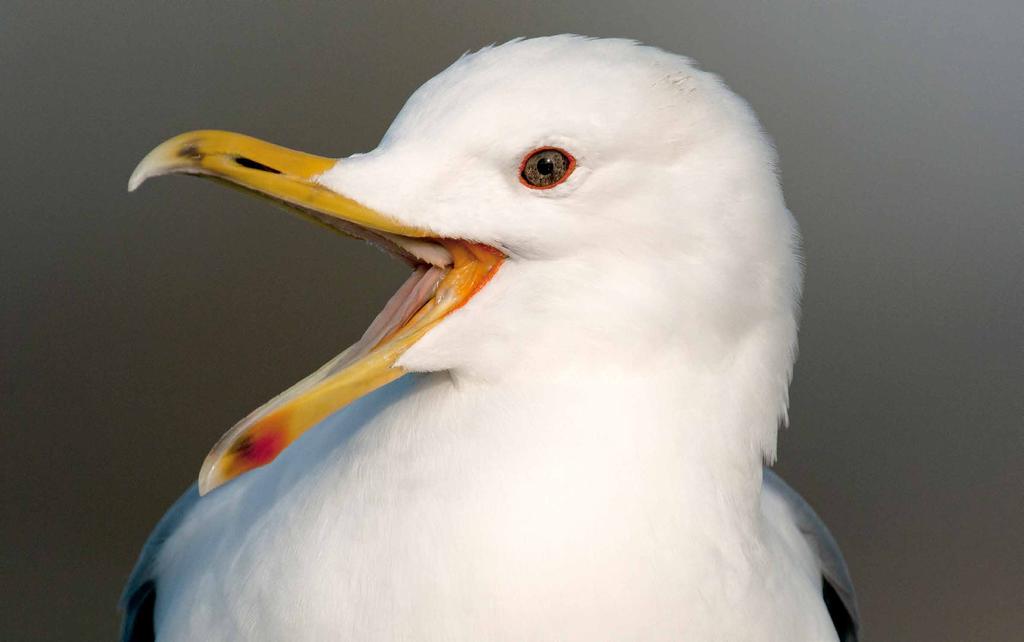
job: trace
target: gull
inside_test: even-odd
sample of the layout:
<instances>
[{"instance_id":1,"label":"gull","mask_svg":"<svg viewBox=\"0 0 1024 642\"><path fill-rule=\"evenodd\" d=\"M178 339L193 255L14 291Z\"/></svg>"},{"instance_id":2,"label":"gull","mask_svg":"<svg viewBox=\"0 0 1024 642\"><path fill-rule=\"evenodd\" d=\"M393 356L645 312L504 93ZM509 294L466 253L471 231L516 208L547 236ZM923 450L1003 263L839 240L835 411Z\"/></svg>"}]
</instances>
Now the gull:
<instances>
[{"instance_id":1,"label":"gull","mask_svg":"<svg viewBox=\"0 0 1024 642\"><path fill-rule=\"evenodd\" d=\"M198 175L254 193L344 236L366 240L408 264L412 273L357 343L229 429L210 451L192 488L171 508L147 541L122 597L124 640L536 640L848 641L858 639L858 610L846 565L831 535L806 502L768 469L787 410L802 278L797 227L783 200L772 147L747 103L689 59L631 41L565 35L509 42L465 55L413 93L374 151L337 160L301 153L238 134L202 129L171 138L146 155L130 178L129 189L164 173Z\"/></svg>"}]
</instances>

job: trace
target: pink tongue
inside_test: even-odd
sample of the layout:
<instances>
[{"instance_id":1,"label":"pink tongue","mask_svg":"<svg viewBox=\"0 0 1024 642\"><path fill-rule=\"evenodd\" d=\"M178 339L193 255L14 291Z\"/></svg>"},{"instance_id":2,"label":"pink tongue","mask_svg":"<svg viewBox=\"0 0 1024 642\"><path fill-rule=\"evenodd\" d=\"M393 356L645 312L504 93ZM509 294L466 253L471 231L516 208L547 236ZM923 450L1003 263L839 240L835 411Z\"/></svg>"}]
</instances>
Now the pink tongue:
<instances>
[{"instance_id":1,"label":"pink tongue","mask_svg":"<svg viewBox=\"0 0 1024 642\"><path fill-rule=\"evenodd\" d=\"M278 405L308 390L328 377L344 369L376 347L388 334L408 321L433 295L439 282L448 273L448 268L419 266L391 298L358 341L308 376L254 412L250 417L263 415L270 408Z\"/></svg>"},{"instance_id":2,"label":"pink tongue","mask_svg":"<svg viewBox=\"0 0 1024 642\"><path fill-rule=\"evenodd\" d=\"M353 348L360 346L358 357L369 351L391 332L406 323L431 297L447 270L436 267L419 266L410 276L388 302Z\"/></svg>"},{"instance_id":3,"label":"pink tongue","mask_svg":"<svg viewBox=\"0 0 1024 642\"><path fill-rule=\"evenodd\" d=\"M257 409L231 429L226 437L244 425L251 425L290 400L311 389L332 375L344 369L371 351L390 333L404 324L433 296L437 286L450 269L431 266L419 266L392 297L358 341L305 378ZM259 444L260 448L252 455L258 460L266 458L267 463L285 447L278 444Z\"/></svg>"}]
</instances>

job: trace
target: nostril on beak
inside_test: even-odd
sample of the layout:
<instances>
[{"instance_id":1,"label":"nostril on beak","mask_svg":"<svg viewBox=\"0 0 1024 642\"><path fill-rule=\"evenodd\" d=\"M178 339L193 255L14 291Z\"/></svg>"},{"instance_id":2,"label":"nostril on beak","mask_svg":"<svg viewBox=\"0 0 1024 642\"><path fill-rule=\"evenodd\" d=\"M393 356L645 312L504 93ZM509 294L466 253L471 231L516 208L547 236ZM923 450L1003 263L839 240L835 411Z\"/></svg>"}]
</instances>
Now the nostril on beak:
<instances>
[{"instance_id":1,"label":"nostril on beak","mask_svg":"<svg viewBox=\"0 0 1024 642\"><path fill-rule=\"evenodd\" d=\"M239 165L247 168L266 172L276 174L281 174L281 171L245 157L238 156L233 159Z\"/></svg>"}]
</instances>

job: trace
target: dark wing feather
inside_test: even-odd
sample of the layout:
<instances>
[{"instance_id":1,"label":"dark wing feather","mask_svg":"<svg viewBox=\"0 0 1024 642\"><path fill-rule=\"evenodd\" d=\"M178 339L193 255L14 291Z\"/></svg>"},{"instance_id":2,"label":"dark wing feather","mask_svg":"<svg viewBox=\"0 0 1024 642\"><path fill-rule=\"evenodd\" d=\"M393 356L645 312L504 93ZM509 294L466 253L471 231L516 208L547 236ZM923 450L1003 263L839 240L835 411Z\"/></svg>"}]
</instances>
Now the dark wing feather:
<instances>
[{"instance_id":1,"label":"dark wing feather","mask_svg":"<svg viewBox=\"0 0 1024 642\"><path fill-rule=\"evenodd\" d=\"M856 596L847 566L837 543L823 522L806 501L777 475L767 468L764 471L764 490L783 499L790 508L797 522L798 529L802 532L812 550L816 552L822 576L822 596L841 642L858 642L860 633L860 622Z\"/></svg>"},{"instance_id":2,"label":"dark wing feather","mask_svg":"<svg viewBox=\"0 0 1024 642\"><path fill-rule=\"evenodd\" d=\"M155 638L154 615L159 583L156 573L156 562L162 545L178 527L184 517L199 499L197 487L194 483L163 516L151 534L144 546L122 594L119 606L124 612L121 637L121 642L152 642Z\"/></svg>"}]
</instances>

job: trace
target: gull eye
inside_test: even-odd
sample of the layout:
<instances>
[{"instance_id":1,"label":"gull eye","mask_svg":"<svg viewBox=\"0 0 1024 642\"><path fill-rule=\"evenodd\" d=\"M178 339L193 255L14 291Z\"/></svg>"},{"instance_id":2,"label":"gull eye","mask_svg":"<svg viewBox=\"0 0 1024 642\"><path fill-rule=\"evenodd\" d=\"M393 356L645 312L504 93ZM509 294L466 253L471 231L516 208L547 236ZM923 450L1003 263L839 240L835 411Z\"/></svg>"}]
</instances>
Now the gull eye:
<instances>
[{"instance_id":1,"label":"gull eye","mask_svg":"<svg viewBox=\"0 0 1024 642\"><path fill-rule=\"evenodd\" d=\"M525 156L520 168L520 181L528 187L535 189L548 189L554 187L564 181L572 172L575 167L575 158L567 152L557 148L548 147L536 149Z\"/></svg>"}]
</instances>

